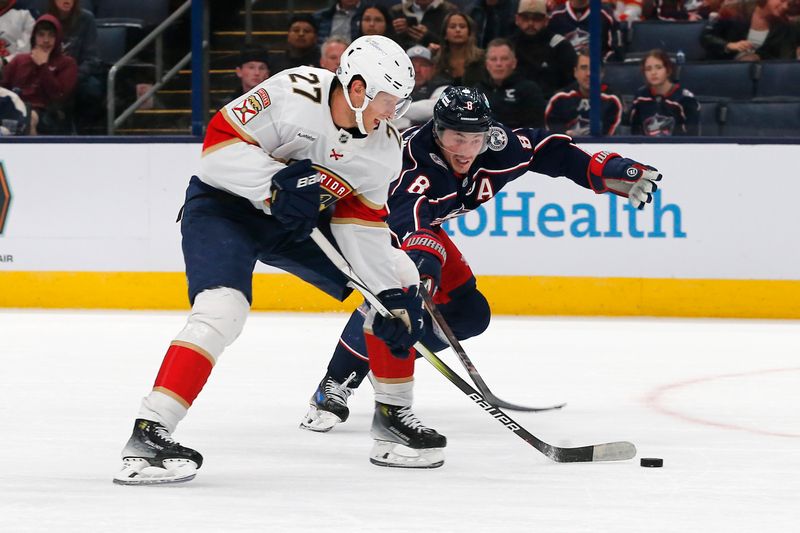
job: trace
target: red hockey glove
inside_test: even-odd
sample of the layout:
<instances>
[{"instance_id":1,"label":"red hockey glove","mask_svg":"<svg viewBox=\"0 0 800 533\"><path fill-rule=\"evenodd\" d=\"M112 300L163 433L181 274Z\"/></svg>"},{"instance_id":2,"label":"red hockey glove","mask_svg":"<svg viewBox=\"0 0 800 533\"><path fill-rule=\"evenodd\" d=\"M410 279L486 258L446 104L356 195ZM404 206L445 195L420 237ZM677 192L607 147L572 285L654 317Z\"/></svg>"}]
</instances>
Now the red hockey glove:
<instances>
[{"instance_id":1,"label":"red hockey glove","mask_svg":"<svg viewBox=\"0 0 800 533\"><path fill-rule=\"evenodd\" d=\"M652 194L657 188L656 182L662 180L662 175L653 167L639 163L631 159L621 157L619 154L603 151L592 155L588 171L589 182L593 190L598 193L610 192L628 198L630 203L638 209L643 209L644 205L652 201Z\"/></svg>"},{"instance_id":2,"label":"red hockey glove","mask_svg":"<svg viewBox=\"0 0 800 533\"><path fill-rule=\"evenodd\" d=\"M428 229L421 229L407 237L402 244L402 248L414 262L420 275L421 280L432 297L441 282L441 271L447 256L445 247L435 232Z\"/></svg>"}]
</instances>

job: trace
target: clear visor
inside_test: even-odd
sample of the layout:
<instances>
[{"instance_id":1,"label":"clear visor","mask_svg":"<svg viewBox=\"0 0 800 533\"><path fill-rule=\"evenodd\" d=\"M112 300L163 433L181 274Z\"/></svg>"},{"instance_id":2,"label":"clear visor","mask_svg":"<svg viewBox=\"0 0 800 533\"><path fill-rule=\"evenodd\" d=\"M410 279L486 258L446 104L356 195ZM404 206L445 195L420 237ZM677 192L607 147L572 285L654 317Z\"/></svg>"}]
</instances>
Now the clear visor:
<instances>
[{"instance_id":1,"label":"clear visor","mask_svg":"<svg viewBox=\"0 0 800 533\"><path fill-rule=\"evenodd\" d=\"M378 115L382 117L388 117L389 120L400 118L409 109L411 102L411 98L400 98L380 90L376 95L372 96L367 95L369 104Z\"/></svg>"},{"instance_id":2,"label":"clear visor","mask_svg":"<svg viewBox=\"0 0 800 533\"><path fill-rule=\"evenodd\" d=\"M478 133L463 132L447 129L438 129L437 136L441 147L448 152L456 156L468 158L475 157L485 151L488 146L489 132L476 132Z\"/></svg>"}]
</instances>

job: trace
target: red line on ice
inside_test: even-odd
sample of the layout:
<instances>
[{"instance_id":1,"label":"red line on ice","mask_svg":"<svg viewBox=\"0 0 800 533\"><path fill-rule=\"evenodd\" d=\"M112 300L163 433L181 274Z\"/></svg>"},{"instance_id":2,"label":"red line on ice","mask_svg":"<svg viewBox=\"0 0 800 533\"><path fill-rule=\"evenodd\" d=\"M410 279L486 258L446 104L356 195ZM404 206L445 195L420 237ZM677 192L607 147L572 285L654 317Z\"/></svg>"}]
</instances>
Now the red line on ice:
<instances>
[{"instance_id":1,"label":"red line on ice","mask_svg":"<svg viewBox=\"0 0 800 533\"><path fill-rule=\"evenodd\" d=\"M800 434L776 432L707 420L684 414L661 405L661 400L665 393L672 390L725 378L750 377L772 373L795 372L800 371L800 366L791 368L783 368L762 370L739 373L718 375L682 381L658 387L643 399L647 406L663 414L697 424L732 430L744 431L761 435L795 438L800 438Z\"/></svg>"}]
</instances>

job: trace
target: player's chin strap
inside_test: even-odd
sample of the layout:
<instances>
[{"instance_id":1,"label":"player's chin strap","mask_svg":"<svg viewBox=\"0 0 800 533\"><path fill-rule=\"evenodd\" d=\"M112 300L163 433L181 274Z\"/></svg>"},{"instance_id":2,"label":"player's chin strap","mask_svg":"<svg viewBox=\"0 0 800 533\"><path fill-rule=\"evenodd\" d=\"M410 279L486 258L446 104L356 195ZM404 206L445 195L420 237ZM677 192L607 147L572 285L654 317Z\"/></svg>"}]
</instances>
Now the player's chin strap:
<instances>
[{"instance_id":1,"label":"player's chin strap","mask_svg":"<svg viewBox=\"0 0 800 533\"><path fill-rule=\"evenodd\" d=\"M367 96L365 91L364 96L364 100L360 108L356 108L352 103L347 89L343 89L343 93L346 101L348 105L355 114L356 123L359 130L362 134L367 135L369 133L366 128L363 121L363 112L369 104L370 99Z\"/></svg>"},{"instance_id":2,"label":"player's chin strap","mask_svg":"<svg viewBox=\"0 0 800 533\"><path fill-rule=\"evenodd\" d=\"M546 443L523 428L466 382L430 350L418 341L414 347L428 362L472 400L513 433L555 462L581 462L626 460L636 456L636 448L632 443L623 441L571 448L564 448ZM367 287L340 253L327 239L317 227L311 231L311 237L329 259L350 281L353 285L381 315L389 317L391 313Z\"/></svg>"}]
</instances>

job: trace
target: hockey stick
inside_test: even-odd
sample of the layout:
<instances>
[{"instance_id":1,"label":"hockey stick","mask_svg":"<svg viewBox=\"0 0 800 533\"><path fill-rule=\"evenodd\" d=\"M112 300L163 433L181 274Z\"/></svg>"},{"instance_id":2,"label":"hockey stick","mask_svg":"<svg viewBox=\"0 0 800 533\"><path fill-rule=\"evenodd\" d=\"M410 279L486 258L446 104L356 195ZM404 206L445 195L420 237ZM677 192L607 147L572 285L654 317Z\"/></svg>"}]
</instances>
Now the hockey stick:
<instances>
[{"instance_id":1,"label":"hockey stick","mask_svg":"<svg viewBox=\"0 0 800 533\"><path fill-rule=\"evenodd\" d=\"M540 412L564 408L566 402L548 407L528 407L504 401L493 394L466 353L458 339L435 304L430 294L424 285L420 289L425 305L435 322L442 331L451 347L475 384L478 390L487 401L496 407L525 412Z\"/></svg>"},{"instance_id":2,"label":"hockey stick","mask_svg":"<svg viewBox=\"0 0 800 533\"><path fill-rule=\"evenodd\" d=\"M584 462L615 461L631 459L636 455L636 448L632 443L623 441L570 448L565 448L548 444L526 430L498 408L494 406L431 351L418 341L413 347L433 366L466 395L513 433L555 462ZM311 237L325 254L350 281L376 310L384 316L392 316L390 312L360 279L346 260L316 227L311 233Z\"/></svg>"}]
</instances>

